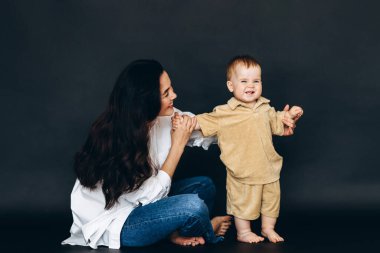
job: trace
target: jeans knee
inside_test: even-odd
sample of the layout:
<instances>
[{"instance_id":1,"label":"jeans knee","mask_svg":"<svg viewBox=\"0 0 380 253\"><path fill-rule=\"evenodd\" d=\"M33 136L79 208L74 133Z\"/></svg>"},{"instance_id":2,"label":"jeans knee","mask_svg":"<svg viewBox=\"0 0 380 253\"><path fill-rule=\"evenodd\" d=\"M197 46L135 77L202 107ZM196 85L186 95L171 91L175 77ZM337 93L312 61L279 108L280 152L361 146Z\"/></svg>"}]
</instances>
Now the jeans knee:
<instances>
[{"instance_id":1,"label":"jeans knee","mask_svg":"<svg viewBox=\"0 0 380 253\"><path fill-rule=\"evenodd\" d=\"M207 194L210 198L214 198L216 194L216 189L215 185L213 181L210 177L204 176L202 176L200 181L201 181L203 185L207 188Z\"/></svg>"},{"instance_id":2,"label":"jeans knee","mask_svg":"<svg viewBox=\"0 0 380 253\"><path fill-rule=\"evenodd\" d=\"M204 201L196 194L186 194L185 202L186 210L189 214L190 216L194 216L201 217L207 215L208 217L208 208Z\"/></svg>"}]
</instances>

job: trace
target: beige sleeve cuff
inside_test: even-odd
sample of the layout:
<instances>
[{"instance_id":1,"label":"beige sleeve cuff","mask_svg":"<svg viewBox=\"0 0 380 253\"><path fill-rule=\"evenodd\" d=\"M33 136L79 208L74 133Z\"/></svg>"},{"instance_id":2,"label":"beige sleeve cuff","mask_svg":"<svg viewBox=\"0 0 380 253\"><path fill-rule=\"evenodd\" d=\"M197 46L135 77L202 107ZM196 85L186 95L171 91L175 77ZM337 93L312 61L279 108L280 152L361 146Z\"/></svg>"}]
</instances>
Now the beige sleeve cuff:
<instances>
[{"instance_id":1,"label":"beige sleeve cuff","mask_svg":"<svg viewBox=\"0 0 380 253\"><path fill-rule=\"evenodd\" d=\"M272 134L282 136L284 133L284 124L282 121L284 117L285 113L284 111L278 111L273 114L274 118L271 119L272 123Z\"/></svg>"}]
</instances>

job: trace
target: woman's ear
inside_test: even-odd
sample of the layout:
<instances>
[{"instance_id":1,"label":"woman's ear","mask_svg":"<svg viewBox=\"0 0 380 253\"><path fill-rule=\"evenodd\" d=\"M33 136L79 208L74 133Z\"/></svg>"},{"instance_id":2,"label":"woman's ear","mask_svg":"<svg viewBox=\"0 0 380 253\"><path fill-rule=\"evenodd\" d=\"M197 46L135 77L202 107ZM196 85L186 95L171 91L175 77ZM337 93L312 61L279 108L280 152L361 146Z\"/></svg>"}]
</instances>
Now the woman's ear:
<instances>
[{"instance_id":1,"label":"woman's ear","mask_svg":"<svg viewBox=\"0 0 380 253\"><path fill-rule=\"evenodd\" d=\"M228 90L231 92L233 92L233 85L231 81L227 81L227 84L226 82Z\"/></svg>"}]
</instances>

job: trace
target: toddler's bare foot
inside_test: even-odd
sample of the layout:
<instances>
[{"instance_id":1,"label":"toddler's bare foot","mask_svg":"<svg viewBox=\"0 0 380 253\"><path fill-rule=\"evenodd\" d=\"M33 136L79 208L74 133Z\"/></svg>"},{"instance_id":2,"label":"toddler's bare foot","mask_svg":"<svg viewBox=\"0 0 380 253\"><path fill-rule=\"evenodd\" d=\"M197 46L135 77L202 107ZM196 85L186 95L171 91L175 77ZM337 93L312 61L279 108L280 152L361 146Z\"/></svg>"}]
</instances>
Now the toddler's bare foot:
<instances>
[{"instance_id":1,"label":"toddler's bare foot","mask_svg":"<svg viewBox=\"0 0 380 253\"><path fill-rule=\"evenodd\" d=\"M261 232L261 233L264 237L269 238L267 239L273 243L283 242L284 240L281 236L276 233L273 229L263 229Z\"/></svg>"},{"instance_id":2,"label":"toddler's bare foot","mask_svg":"<svg viewBox=\"0 0 380 253\"><path fill-rule=\"evenodd\" d=\"M238 241L248 243L258 243L263 241L264 239L263 237L259 236L254 233L250 231L248 231L241 234L238 233L237 238Z\"/></svg>"},{"instance_id":3,"label":"toddler's bare foot","mask_svg":"<svg viewBox=\"0 0 380 253\"><path fill-rule=\"evenodd\" d=\"M175 244L183 246L194 246L201 245L205 244L205 241L203 237L184 237L179 235L177 231L175 232L173 232L170 237L170 241Z\"/></svg>"},{"instance_id":4,"label":"toddler's bare foot","mask_svg":"<svg viewBox=\"0 0 380 253\"><path fill-rule=\"evenodd\" d=\"M218 217L214 217L211 221L212 226L215 234L219 236L224 236L231 224L231 217L229 216L216 216Z\"/></svg>"}]
</instances>

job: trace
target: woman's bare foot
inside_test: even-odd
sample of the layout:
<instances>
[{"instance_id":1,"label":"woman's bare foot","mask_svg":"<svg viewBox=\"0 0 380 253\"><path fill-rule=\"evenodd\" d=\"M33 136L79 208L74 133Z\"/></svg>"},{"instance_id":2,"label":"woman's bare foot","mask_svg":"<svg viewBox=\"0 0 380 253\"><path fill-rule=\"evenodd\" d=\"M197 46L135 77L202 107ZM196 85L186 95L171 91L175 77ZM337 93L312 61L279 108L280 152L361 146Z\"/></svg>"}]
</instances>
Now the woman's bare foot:
<instances>
[{"instance_id":1,"label":"woman's bare foot","mask_svg":"<svg viewBox=\"0 0 380 253\"><path fill-rule=\"evenodd\" d=\"M170 237L170 241L175 244L183 246L194 246L201 245L205 244L205 241L203 237L186 237L180 236L178 232L176 231L172 233Z\"/></svg>"},{"instance_id":2,"label":"woman's bare foot","mask_svg":"<svg viewBox=\"0 0 380 253\"><path fill-rule=\"evenodd\" d=\"M248 231L241 234L238 233L237 238L238 241L248 243L258 243L263 241L265 239L262 237L257 235L251 231Z\"/></svg>"},{"instance_id":3,"label":"woman's bare foot","mask_svg":"<svg viewBox=\"0 0 380 253\"><path fill-rule=\"evenodd\" d=\"M284 240L283 238L274 231L274 229L263 229L261 232L261 233L264 237L269 238L267 239L273 243L283 242Z\"/></svg>"},{"instance_id":4,"label":"woman's bare foot","mask_svg":"<svg viewBox=\"0 0 380 253\"><path fill-rule=\"evenodd\" d=\"M212 226L215 234L219 236L224 236L231 225L231 217L229 216L215 216L211 221Z\"/></svg>"}]
</instances>

